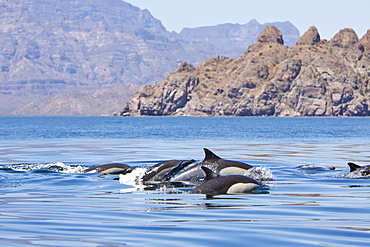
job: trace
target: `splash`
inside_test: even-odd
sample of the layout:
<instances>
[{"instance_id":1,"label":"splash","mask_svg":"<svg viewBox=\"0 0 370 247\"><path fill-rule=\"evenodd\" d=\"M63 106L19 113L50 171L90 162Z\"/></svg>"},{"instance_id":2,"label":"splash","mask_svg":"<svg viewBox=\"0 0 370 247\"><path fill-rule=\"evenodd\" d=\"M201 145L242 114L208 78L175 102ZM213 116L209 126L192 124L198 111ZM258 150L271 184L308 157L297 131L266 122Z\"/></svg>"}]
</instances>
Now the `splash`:
<instances>
[{"instance_id":1,"label":"splash","mask_svg":"<svg viewBox=\"0 0 370 247\"><path fill-rule=\"evenodd\" d=\"M327 168L311 164L307 164L305 165L301 165L295 168L300 170L301 174L307 176L318 179L335 178L357 178L364 177L358 172L350 172L349 167L346 167L346 168L342 170L338 170L333 167Z\"/></svg>"},{"instance_id":2,"label":"splash","mask_svg":"<svg viewBox=\"0 0 370 247\"><path fill-rule=\"evenodd\" d=\"M370 175L365 175L359 170L358 171L348 172L350 173L345 173L341 176L344 178L355 179L370 179Z\"/></svg>"},{"instance_id":3,"label":"splash","mask_svg":"<svg viewBox=\"0 0 370 247\"><path fill-rule=\"evenodd\" d=\"M5 168L9 168L15 171L35 171L44 170L56 172L67 173L83 173L88 167L81 165L68 165L61 162L53 162L55 163L37 164L21 164L11 165Z\"/></svg>"},{"instance_id":4,"label":"splash","mask_svg":"<svg viewBox=\"0 0 370 247\"><path fill-rule=\"evenodd\" d=\"M145 174L148 169L145 167L137 167L131 172L124 175L125 174L120 174L119 177L119 182L122 184L131 185L137 187L143 187L142 178Z\"/></svg>"},{"instance_id":5,"label":"splash","mask_svg":"<svg viewBox=\"0 0 370 247\"><path fill-rule=\"evenodd\" d=\"M244 174L244 175L248 176L256 180L261 181L271 181L275 180L274 176L271 170L267 167L254 167L250 169Z\"/></svg>"},{"instance_id":6,"label":"splash","mask_svg":"<svg viewBox=\"0 0 370 247\"><path fill-rule=\"evenodd\" d=\"M184 192L176 187L180 184L176 184L169 182L162 183L158 182L146 183L141 180L148 170L149 169L145 166L141 166L143 167L138 167L134 169L131 173L124 174L120 174L119 177L119 183L127 185L132 186L131 188L121 189L120 192L123 193L130 193L140 191L156 191L156 193L175 194L182 193Z\"/></svg>"}]
</instances>

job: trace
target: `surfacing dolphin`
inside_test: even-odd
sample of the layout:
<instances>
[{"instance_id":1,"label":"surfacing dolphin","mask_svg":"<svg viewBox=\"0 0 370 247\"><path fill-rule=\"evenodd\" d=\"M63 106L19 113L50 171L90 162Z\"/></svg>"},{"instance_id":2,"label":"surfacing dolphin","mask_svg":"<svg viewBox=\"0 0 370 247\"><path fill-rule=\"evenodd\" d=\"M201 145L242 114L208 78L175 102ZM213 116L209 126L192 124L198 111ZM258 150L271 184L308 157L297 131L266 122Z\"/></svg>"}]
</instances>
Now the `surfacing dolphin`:
<instances>
[{"instance_id":1,"label":"surfacing dolphin","mask_svg":"<svg viewBox=\"0 0 370 247\"><path fill-rule=\"evenodd\" d=\"M200 185L194 189L189 192L191 193L202 194L206 194L207 196L211 196L223 194L235 194L246 193L261 187L261 183L249 177L241 175L235 175L221 176L217 174L207 167L203 166L200 168L205 172L206 176L206 180Z\"/></svg>"},{"instance_id":2,"label":"surfacing dolphin","mask_svg":"<svg viewBox=\"0 0 370 247\"><path fill-rule=\"evenodd\" d=\"M354 163L350 162L349 161L348 165L350 168L350 172L359 172L362 176L366 176L370 175L370 165L364 166L360 166Z\"/></svg>"},{"instance_id":3,"label":"surfacing dolphin","mask_svg":"<svg viewBox=\"0 0 370 247\"><path fill-rule=\"evenodd\" d=\"M141 179L145 182L165 182L169 180L175 175L186 167L193 163L196 160L189 160L185 161L177 160L168 160L155 165L148 169L145 173L145 175Z\"/></svg>"},{"instance_id":4,"label":"surfacing dolphin","mask_svg":"<svg viewBox=\"0 0 370 247\"><path fill-rule=\"evenodd\" d=\"M132 172L133 168L128 165L119 163L112 163L110 164L100 165L86 170L83 172L88 173L101 173L106 175L110 175L125 174Z\"/></svg>"},{"instance_id":5,"label":"surfacing dolphin","mask_svg":"<svg viewBox=\"0 0 370 247\"><path fill-rule=\"evenodd\" d=\"M205 171L201 168L202 166L206 167L210 169L214 172L222 176L227 175L244 175L248 170L252 168L252 166L241 162L228 160L223 159L219 157L207 148L204 148L205 156L204 160L197 164L193 166L171 179L171 181L176 182L192 183L196 183L202 181L205 177Z\"/></svg>"}]
</instances>

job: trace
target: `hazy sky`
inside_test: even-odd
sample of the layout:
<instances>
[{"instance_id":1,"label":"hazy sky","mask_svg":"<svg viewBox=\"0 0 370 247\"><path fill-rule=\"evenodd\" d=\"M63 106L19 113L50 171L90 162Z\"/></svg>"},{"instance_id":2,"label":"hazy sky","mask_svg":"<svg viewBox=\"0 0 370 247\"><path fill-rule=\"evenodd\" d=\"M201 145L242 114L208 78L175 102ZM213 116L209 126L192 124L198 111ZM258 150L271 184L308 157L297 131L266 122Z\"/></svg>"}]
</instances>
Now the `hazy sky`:
<instances>
[{"instance_id":1,"label":"hazy sky","mask_svg":"<svg viewBox=\"0 0 370 247\"><path fill-rule=\"evenodd\" d=\"M260 23L280 21L290 21L297 27L302 35L311 26L317 26L322 39L331 39L339 31L344 28L353 28L360 39L370 28L370 0L311 0L307 1L293 0L124 0L142 9L148 9L155 18L159 19L168 31L174 31L178 32L185 27L194 27L214 25L226 23L235 23L244 24L255 18Z\"/></svg>"}]
</instances>

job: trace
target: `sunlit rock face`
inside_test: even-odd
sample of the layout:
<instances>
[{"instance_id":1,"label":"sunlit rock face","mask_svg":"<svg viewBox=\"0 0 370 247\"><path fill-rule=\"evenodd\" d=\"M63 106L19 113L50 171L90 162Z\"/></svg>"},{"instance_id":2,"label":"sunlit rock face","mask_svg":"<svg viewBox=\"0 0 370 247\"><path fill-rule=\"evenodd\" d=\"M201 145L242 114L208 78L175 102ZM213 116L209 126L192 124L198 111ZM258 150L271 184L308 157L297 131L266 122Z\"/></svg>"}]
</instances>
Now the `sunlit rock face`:
<instances>
[{"instance_id":1,"label":"sunlit rock face","mask_svg":"<svg viewBox=\"0 0 370 247\"><path fill-rule=\"evenodd\" d=\"M184 116L369 116L368 104L370 93L369 83L370 71L370 31L359 40L354 30L348 29L341 30L331 41L321 40L317 28L311 27L292 48L284 46L281 33L276 27L267 26L258 37L257 42L248 48L245 54L235 59L220 57L209 58L195 68L187 64L181 64L179 68L167 76L163 82L153 86L147 87L133 95L121 114L134 116L157 115Z\"/></svg>"}]
</instances>

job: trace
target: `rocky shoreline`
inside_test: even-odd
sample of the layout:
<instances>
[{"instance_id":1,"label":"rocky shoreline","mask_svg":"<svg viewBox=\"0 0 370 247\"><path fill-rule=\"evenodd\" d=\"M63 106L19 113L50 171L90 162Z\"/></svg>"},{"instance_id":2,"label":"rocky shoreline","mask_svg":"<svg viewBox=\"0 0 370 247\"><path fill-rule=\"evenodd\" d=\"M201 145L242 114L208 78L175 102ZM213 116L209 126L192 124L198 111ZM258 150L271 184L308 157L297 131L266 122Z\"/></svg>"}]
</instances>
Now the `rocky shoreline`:
<instances>
[{"instance_id":1,"label":"rocky shoreline","mask_svg":"<svg viewBox=\"0 0 370 247\"><path fill-rule=\"evenodd\" d=\"M172 73L167 76L161 83L153 86L146 86L140 91L134 94L120 114L122 116L369 116L368 102L370 98L369 78L370 74L370 29L360 40L353 29L343 29L330 40L321 40L318 30L313 26L291 47L286 47L280 30L273 26L267 26L259 35L256 43L250 46L245 54L235 59L230 59L226 57L215 57L207 59L197 67L184 62Z\"/></svg>"}]
</instances>

